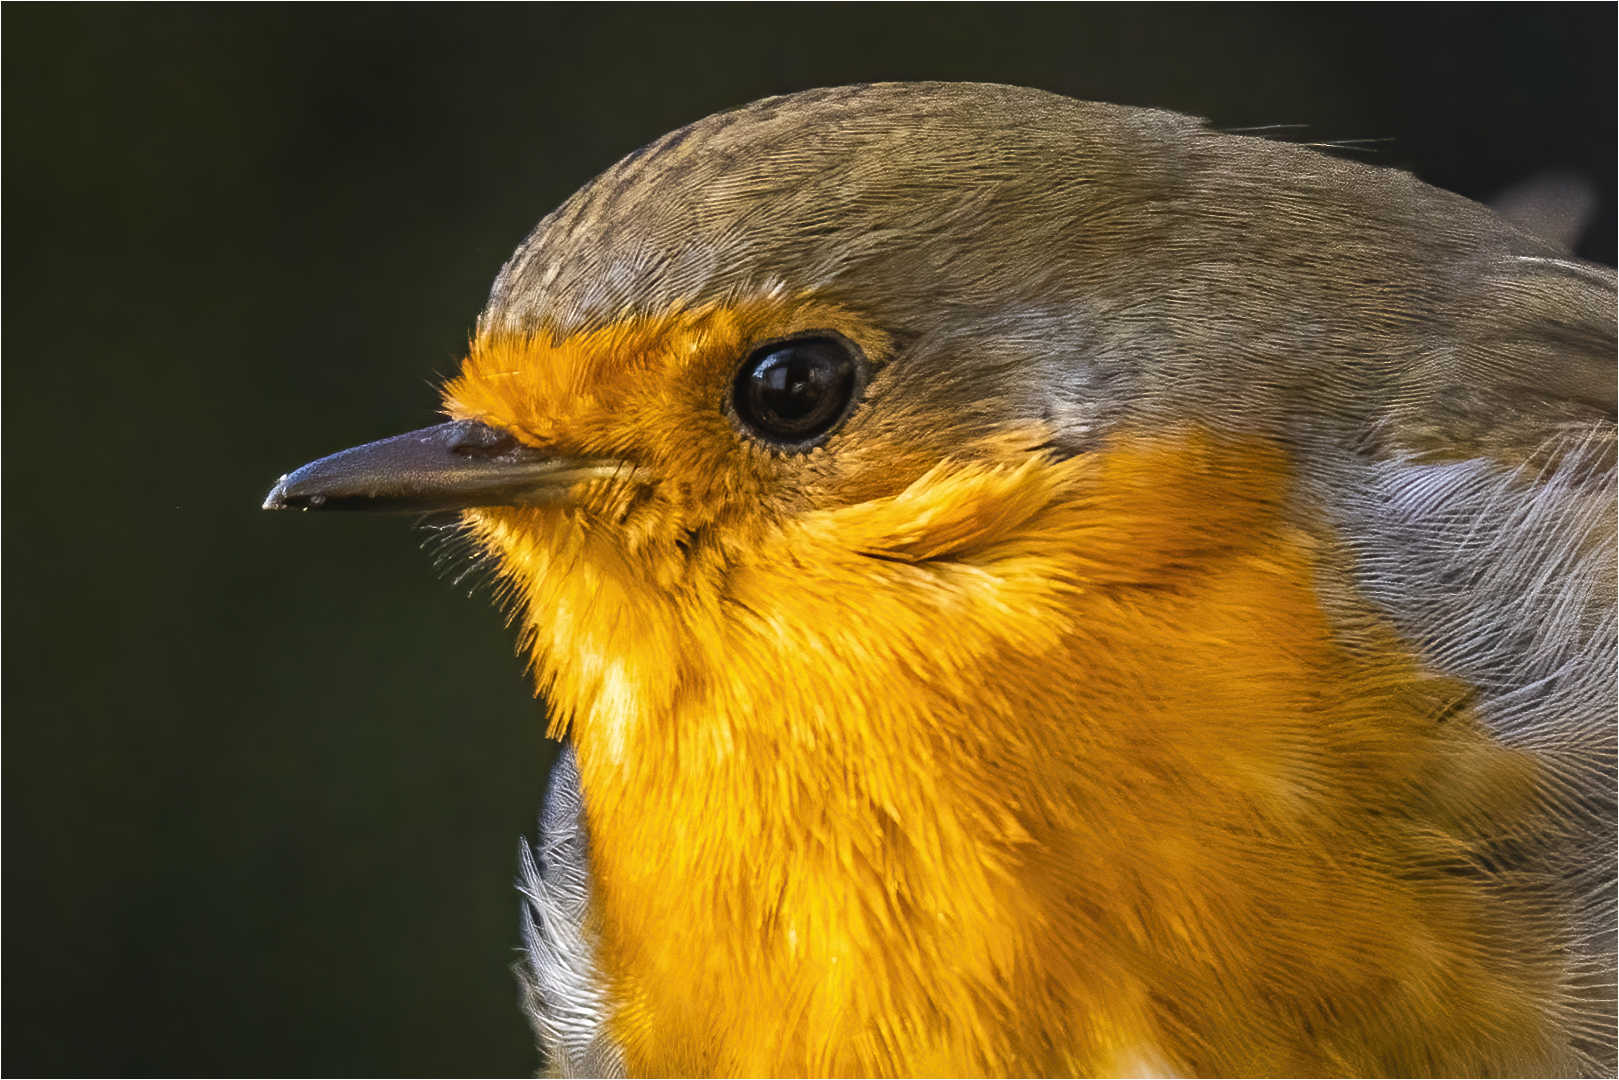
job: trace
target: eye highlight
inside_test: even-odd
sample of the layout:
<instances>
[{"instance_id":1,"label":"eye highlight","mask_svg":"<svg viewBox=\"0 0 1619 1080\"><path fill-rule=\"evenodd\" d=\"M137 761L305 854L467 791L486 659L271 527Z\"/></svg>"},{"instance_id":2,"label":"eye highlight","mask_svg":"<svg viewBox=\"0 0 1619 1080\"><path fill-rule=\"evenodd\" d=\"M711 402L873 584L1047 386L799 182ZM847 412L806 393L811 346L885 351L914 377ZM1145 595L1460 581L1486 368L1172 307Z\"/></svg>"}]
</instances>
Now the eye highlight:
<instances>
[{"instance_id":1,"label":"eye highlight","mask_svg":"<svg viewBox=\"0 0 1619 1080\"><path fill-rule=\"evenodd\" d=\"M755 350L738 369L732 385L731 404L736 421L745 433L779 449L800 450L814 446L847 416L864 382L863 360L856 347L840 336L820 334L770 343Z\"/></svg>"}]
</instances>

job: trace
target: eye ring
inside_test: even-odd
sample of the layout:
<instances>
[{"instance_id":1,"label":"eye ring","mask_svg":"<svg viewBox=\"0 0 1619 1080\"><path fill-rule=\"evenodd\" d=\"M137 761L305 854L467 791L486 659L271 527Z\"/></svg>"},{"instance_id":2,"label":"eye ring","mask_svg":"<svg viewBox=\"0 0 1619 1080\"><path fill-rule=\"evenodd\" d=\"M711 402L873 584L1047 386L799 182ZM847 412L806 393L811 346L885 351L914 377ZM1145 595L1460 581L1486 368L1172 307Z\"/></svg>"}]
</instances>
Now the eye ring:
<instances>
[{"instance_id":1,"label":"eye ring","mask_svg":"<svg viewBox=\"0 0 1619 1080\"><path fill-rule=\"evenodd\" d=\"M834 330L815 330L758 345L738 367L730 386L726 410L742 433L777 450L801 452L823 443L849 415L860 398L868 378L866 359L859 347Z\"/></svg>"}]
</instances>

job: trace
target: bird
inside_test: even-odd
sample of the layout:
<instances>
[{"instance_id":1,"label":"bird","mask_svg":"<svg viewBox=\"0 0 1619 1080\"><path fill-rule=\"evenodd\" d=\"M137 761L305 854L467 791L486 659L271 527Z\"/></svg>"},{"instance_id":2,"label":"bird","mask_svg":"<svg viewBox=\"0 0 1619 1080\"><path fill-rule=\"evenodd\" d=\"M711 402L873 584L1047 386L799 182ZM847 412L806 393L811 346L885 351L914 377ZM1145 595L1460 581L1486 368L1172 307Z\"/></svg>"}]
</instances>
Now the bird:
<instances>
[{"instance_id":1,"label":"bird","mask_svg":"<svg viewBox=\"0 0 1619 1080\"><path fill-rule=\"evenodd\" d=\"M1092 103L1016 86L938 82L861 84L777 96L702 119L629 154L544 219L498 274L437 426L334 454L280 478L266 508L447 513L500 583L562 751L533 844L522 847L523 1001L553 1076L1612 1075L1614 1067L1615 507L1615 273L1407 173L1157 110Z\"/></svg>"}]
</instances>

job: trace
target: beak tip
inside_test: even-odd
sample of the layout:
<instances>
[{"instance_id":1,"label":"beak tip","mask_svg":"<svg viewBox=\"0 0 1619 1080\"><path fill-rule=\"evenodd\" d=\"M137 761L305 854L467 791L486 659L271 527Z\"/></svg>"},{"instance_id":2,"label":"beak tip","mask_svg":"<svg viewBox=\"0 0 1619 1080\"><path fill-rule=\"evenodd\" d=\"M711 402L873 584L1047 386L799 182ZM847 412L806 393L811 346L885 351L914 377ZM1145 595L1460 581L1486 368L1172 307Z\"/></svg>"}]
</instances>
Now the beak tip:
<instances>
[{"instance_id":1,"label":"beak tip","mask_svg":"<svg viewBox=\"0 0 1619 1080\"><path fill-rule=\"evenodd\" d=\"M278 510L287 509L286 496L287 475L283 475L277 481L264 500L261 508L265 510Z\"/></svg>"}]
</instances>

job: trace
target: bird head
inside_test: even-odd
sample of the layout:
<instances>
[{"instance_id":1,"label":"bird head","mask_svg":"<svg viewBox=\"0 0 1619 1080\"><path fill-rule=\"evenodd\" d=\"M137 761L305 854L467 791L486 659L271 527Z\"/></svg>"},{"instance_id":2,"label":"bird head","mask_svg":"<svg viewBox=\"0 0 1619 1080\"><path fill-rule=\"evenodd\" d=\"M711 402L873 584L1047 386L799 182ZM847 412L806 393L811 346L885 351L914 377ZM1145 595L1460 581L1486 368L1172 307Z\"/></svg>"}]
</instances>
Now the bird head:
<instances>
[{"instance_id":1,"label":"bird head","mask_svg":"<svg viewBox=\"0 0 1619 1080\"><path fill-rule=\"evenodd\" d=\"M1460 226L1436 242L1448 250L1501 242L1485 211L1396 173L1367 169L1297 148L1217 135L1186 116L1093 104L1002 86L909 84L839 88L768 100L678 130L618 163L543 221L499 275L462 371L444 390L451 425L313 465L273 493L269 504L466 509L466 523L521 598L545 687L569 682L570 655L627 656L636 651L558 639L559 627L648 627L648 683L694 653L672 625L701 625L682 604L724 614L727 584L769 547L784 596L803 592L802 564L824 562L830 550L919 562L927 551L970 562L974 545L1004 544L1042 495L957 497L951 484L984 484L983 470L1023 468L1021 484L1061 484L1095 469L1059 464L1100 449L1220 440L1259 452L1420 440L1420 424L1398 425L1401 403L1428 401L1444 388L1422 385L1424 339L1402 330L1468 311L1466 298L1431 277L1431 261L1396 245L1375 246L1391 207L1433 201ZM1182 454L1192 504L1235 506L1222 484L1253 488L1236 454ZM1147 528L1134 542L1173 559L1230 531L1215 521ZM1178 489L1167 458L1152 464L1164 493ZM552 693L558 719L575 714L574 694ZM1264 470L1272 498L1290 483L1279 470ZM1501 429L1496 415L1464 421Z\"/></svg>"}]
</instances>

